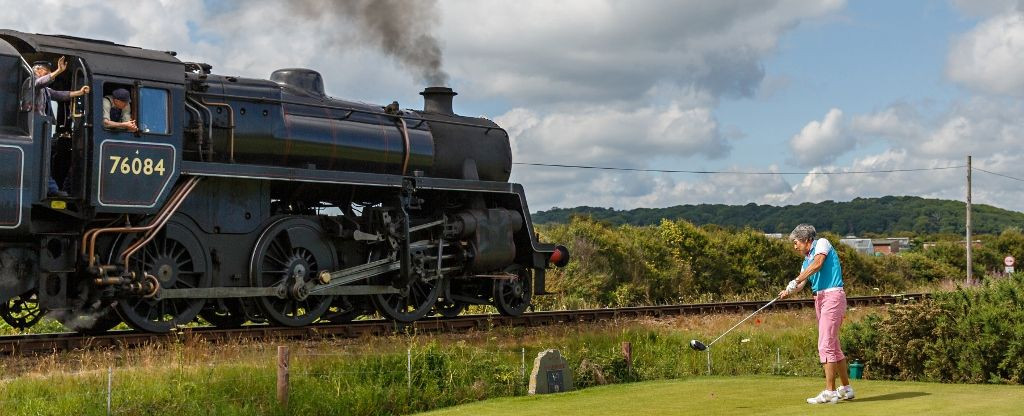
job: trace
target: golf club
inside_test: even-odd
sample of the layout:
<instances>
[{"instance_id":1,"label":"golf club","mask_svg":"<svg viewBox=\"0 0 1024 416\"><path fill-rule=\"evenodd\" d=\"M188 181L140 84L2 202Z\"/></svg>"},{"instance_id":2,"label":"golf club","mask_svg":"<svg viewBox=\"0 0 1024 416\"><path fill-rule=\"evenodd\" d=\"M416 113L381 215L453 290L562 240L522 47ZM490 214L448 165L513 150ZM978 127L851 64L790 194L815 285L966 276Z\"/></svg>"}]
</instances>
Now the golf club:
<instances>
[{"instance_id":1,"label":"golf club","mask_svg":"<svg viewBox=\"0 0 1024 416\"><path fill-rule=\"evenodd\" d=\"M749 315L726 331L710 343L706 345L695 339L690 340L690 347L695 350L700 351L704 351L711 347L715 343L730 332L743 323L781 298L780 295Z\"/></svg>"}]
</instances>

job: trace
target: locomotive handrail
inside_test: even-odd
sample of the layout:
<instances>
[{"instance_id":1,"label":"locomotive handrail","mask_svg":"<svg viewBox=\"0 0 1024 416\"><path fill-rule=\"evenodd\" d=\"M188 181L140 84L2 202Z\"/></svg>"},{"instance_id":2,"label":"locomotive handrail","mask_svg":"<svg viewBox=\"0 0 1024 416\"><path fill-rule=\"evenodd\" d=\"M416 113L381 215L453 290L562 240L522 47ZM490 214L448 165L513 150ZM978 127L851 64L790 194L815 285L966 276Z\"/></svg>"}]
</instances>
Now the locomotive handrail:
<instances>
[{"instance_id":1,"label":"locomotive handrail","mask_svg":"<svg viewBox=\"0 0 1024 416\"><path fill-rule=\"evenodd\" d=\"M206 142L210 148L210 161L213 161L213 112L208 108L194 98L189 96L185 96L185 107L193 108L199 115L200 135L207 134L207 138ZM200 160L203 161L203 146L200 142L199 149ZM207 115L206 121L203 119L203 115L199 113L201 108ZM206 129L206 123L208 119L210 122L210 128ZM203 141L201 136L199 142Z\"/></svg>"},{"instance_id":2,"label":"locomotive handrail","mask_svg":"<svg viewBox=\"0 0 1024 416\"><path fill-rule=\"evenodd\" d=\"M235 143L235 124L233 107L226 103L211 103L203 99L201 101L204 105L220 107L226 107L228 112L229 144L229 159L230 163L235 163L234 153ZM211 130L213 123L211 117Z\"/></svg>"},{"instance_id":3,"label":"locomotive handrail","mask_svg":"<svg viewBox=\"0 0 1024 416\"><path fill-rule=\"evenodd\" d=\"M273 103L297 105L331 109L375 115L387 117L398 117L403 119L414 120L418 121L478 128L486 130L485 134L492 130L497 130L502 132L508 137L508 132L504 128L496 126L487 126L462 122L443 120L418 116L413 116L389 114L385 112L332 105L312 103L280 99L260 97L253 97L192 91L187 93L205 97L240 100L249 101L259 103ZM350 114L342 119L349 118Z\"/></svg>"},{"instance_id":4,"label":"locomotive handrail","mask_svg":"<svg viewBox=\"0 0 1024 416\"><path fill-rule=\"evenodd\" d=\"M199 132L198 131L197 149L199 153L199 161L206 161L203 147L205 140L204 141L205 129L205 123L199 110L193 105L191 101L186 100L185 105L186 109L191 113L193 113L196 118L199 122L198 126Z\"/></svg>"},{"instance_id":5,"label":"locomotive handrail","mask_svg":"<svg viewBox=\"0 0 1024 416\"><path fill-rule=\"evenodd\" d=\"M401 128L400 131L403 139L404 147L404 155L402 167L402 172L401 170L403 176L407 175L408 165L410 157L411 149L410 138L408 134L407 126L404 119L400 118L397 118Z\"/></svg>"}]
</instances>

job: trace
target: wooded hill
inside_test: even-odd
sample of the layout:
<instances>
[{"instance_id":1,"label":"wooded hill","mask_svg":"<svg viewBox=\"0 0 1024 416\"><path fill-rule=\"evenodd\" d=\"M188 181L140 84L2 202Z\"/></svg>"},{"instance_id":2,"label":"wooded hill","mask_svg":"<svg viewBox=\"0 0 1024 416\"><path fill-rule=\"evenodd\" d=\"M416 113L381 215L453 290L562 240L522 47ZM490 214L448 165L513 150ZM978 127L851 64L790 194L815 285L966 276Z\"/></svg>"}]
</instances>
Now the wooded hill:
<instances>
[{"instance_id":1,"label":"wooded hill","mask_svg":"<svg viewBox=\"0 0 1024 416\"><path fill-rule=\"evenodd\" d=\"M676 220L682 219L698 225L709 224L740 228L748 227L770 233L789 233L798 223L812 223L818 230L829 231L842 235L861 235L865 233L892 234L907 232L918 234L953 233L965 233L965 203L959 201L931 199L909 196L887 196L880 198L856 198L849 202L828 201L787 206L760 205L752 203L743 206L716 204L684 205L662 208L640 208L629 210L593 207L556 208L532 214L535 223L567 223L572 216L582 215L615 225L656 225L663 219ZM1008 228L1024 226L1024 213L1006 210L987 205L974 204L972 214L973 232L996 234Z\"/></svg>"}]
</instances>

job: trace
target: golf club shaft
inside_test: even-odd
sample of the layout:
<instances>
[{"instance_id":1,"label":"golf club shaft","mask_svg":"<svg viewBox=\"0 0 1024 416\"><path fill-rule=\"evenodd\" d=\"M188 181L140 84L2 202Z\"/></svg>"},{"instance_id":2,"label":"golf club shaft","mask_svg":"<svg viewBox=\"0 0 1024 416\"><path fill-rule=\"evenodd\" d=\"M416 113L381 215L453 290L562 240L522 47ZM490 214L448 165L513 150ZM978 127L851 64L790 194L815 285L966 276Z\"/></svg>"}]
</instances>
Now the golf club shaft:
<instances>
[{"instance_id":1,"label":"golf club shaft","mask_svg":"<svg viewBox=\"0 0 1024 416\"><path fill-rule=\"evenodd\" d=\"M729 333L734 329L746 321L753 316L774 303L782 297L777 297L760 308L749 315L722 334L717 338L706 346L709 347L715 343L720 339Z\"/></svg>"}]
</instances>

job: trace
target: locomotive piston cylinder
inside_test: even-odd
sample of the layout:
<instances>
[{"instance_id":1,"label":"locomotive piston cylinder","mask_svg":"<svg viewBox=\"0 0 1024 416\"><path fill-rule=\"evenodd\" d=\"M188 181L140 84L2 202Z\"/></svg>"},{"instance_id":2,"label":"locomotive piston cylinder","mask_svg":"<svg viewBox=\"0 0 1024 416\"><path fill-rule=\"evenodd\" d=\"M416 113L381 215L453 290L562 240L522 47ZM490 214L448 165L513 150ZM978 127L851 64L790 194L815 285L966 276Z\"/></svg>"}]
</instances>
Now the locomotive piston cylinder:
<instances>
[{"instance_id":1,"label":"locomotive piston cylinder","mask_svg":"<svg viewBox=\"0 0 1024 416\"><path fill-rule=\"evenodd\" d=\"M516 254L516 247L513 239L514 233L523 228L523 216L518 212L502 208L474 209L461 212L456 215L451 228L453 232L461 238L468 240L470 252L469 269L476 272L485 272L499 269L513 262Z\"/></svg>"}]
</instances>

